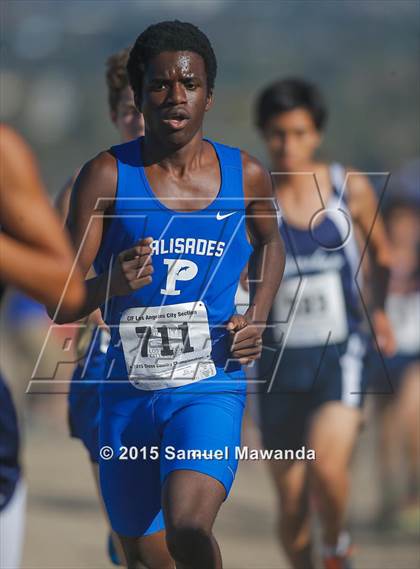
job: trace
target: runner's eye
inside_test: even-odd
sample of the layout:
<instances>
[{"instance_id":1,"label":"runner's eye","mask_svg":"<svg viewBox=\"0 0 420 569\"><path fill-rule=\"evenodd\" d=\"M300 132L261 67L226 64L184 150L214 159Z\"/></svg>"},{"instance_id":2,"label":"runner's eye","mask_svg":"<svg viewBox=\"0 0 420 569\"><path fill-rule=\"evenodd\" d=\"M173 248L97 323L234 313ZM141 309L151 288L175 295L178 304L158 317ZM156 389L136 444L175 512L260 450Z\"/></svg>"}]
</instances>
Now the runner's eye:
<instances>
[{"instance_id":1,"label":"runner's eye","mask_svg":"<svg viewBox=\"0 0 420 569\"><path fill-rule=\"evenodd\" d=\"M154 82L151 86L151 90L154 91L160 91L164 90L165 86L165 82L161 81L156 81L158 82Z\"/></svg>"},{"instance_id":2,"label":"runner's eye","mask_svg":"<svg viewBox=\"0 0 420 569\"><path fill-rule=\"evenodd\" d=\"M184 84L187 90L195 90L197 88L197 84L195 82L191 81L188 81Z\"/></svg>"}]
</instances>

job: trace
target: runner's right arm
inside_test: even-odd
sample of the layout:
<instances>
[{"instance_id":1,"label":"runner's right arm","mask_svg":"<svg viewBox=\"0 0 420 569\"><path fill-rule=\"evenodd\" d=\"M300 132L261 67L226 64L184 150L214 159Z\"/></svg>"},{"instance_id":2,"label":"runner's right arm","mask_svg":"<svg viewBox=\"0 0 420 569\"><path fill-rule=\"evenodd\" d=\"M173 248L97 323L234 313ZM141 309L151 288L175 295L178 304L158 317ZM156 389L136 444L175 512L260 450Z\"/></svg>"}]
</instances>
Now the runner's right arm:
<instances>
[{"instance_id":1,"label":"runner's right arm","mask_svg":"<svg viewBox=\"0 0 420 569\"><path fill-rule=\"evenodd\" d=\"M74 184L80 172L79 168L66 182L56 197L55 202L55 206L65 226L69 211L71 195ZM107 327L102 318L101 310L99 308L91 314L85 319L82 321L86 322L88 321L95 325L106 329ZM92 266L87 273L86 278L92 278L97 276Z\"/></svg>"},{"instance_id":2,"label":"runner's right arm","mask_svg":"<svg viewBox=\"0 0 420 569\"><path fill-rule=\"evenodd\" d=\"M348 200L350 212L353 219L359 228L362 236L366 240L372 284L372 300L373 307L371 316L373 328L378 345L386 356L391 356L395 353L396 345L391 323L385 311L385 304L388 288L391 263L391 253L384 225L378 209L378 202L374 190L366 176L348 168L349 175L348 180Z\"/></svg>"},{"instance_id":3,"label":"runner's right arm","mask_svg":"<svg viewBox=\"0 0 420 569\"><path fill-rule=\"evenodd\" d=\"M101 243L103 231L103 215L111 210L116 194L117 180L117 167L115 158L108 152L102 152L83 167L73 187L71 196L69 213L67 219L67 227L77 255L78 264L82 273L85 278L93 263ZM56 313L52 315L57 323L61 324L78 320L88 315L104 303L110 297L128 294L150 283L152 279L151 274L153 270L151 262L151 237L142 240L131 248L120 253L110 273L107 272L85 281L86 299L80 310L71 312L62 310L58 307Z\"/></svg>"}]
</instances>

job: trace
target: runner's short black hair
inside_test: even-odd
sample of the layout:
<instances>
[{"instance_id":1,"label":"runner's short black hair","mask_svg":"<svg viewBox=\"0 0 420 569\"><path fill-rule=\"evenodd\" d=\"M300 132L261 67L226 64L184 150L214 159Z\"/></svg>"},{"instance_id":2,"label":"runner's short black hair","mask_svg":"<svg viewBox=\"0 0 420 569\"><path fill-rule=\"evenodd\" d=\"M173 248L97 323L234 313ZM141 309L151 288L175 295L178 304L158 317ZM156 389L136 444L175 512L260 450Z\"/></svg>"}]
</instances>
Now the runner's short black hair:
<instances>
[{"instance_id":1,"label":"runner's short black hair","mask_svg":"<svg viewBox=\"0 0 420 569\"><path fill-rule=\"evenodd\" d=\"M209 92L213 91L217 69L217 61L211 43L205 34L197 27L190 23L175 20L162 22L150 26L139 35L130 53L128 61L127 68L130 84L135 94L139 97L142 91L143 75L151 59L165 51L190 51L196 53L202 57L204 61L207 75L207 86Z\"/></svg>"},{"instance_id":2,"label":"runner's short black hair","mask_svg":"<svg viewBox=\"0 0 420 569\"><path fill-rule=\"evenodd\" d=\"M325 102L321 93L316 85L303 79L295 78L287 78L276 82L263 89L257 97L255 108L255 121L258 128L263 130L269 120L272 116L299 108L304 108L310 113L312 117L317 130L321 131L324 129L328 115Z\"/></svg>"}]
</instances>

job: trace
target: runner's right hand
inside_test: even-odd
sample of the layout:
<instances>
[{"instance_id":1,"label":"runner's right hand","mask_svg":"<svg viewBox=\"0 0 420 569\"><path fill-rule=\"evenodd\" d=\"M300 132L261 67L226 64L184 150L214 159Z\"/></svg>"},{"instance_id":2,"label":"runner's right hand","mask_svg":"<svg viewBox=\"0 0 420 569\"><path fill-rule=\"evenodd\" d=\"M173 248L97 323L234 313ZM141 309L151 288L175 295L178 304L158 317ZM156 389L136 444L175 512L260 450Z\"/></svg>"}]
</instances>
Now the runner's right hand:
<instances>
[{"instance_id":1,"label":"runner's right hand","mask_svg":"<svg viewBox=\"0 0 420 569\"><path fill-rule=\"evenodd\" d=\"M117 260L112 270L110 288L111 296L121 296L129 294L151 283L153 270L152 261L151 257L153 252L151 246L153 239L151 236L140 240L135 246L120 253Z\"/></svg>"}]
</instances>

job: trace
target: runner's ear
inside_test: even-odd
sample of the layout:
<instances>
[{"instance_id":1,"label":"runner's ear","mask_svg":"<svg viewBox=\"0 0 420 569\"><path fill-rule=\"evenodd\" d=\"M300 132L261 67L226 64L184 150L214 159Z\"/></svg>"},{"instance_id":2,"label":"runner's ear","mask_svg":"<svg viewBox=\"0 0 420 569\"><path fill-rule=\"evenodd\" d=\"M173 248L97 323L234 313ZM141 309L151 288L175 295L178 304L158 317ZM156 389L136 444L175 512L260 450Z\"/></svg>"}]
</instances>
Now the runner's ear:
<instances>
[{"instance_id":1,"label":"runner's ear","mask_svg":"<svg viewBox=\"0 0 420 569\"><path fill-rule=\"evenodd\" d=\"M214 99L214 93L213 89L212 89L208 91L206 104L205 108L205 112L207 112L212 107Z\"/></svg>"}]
</instances>

